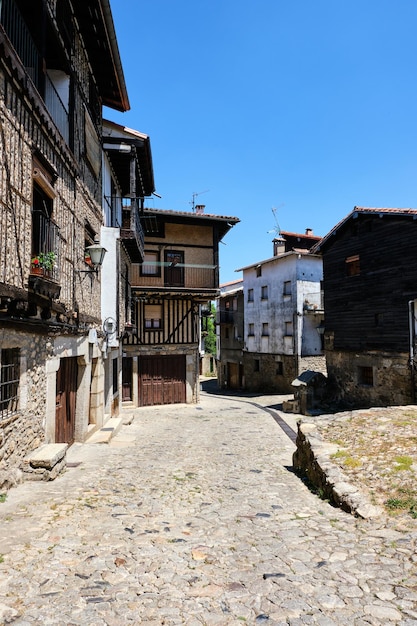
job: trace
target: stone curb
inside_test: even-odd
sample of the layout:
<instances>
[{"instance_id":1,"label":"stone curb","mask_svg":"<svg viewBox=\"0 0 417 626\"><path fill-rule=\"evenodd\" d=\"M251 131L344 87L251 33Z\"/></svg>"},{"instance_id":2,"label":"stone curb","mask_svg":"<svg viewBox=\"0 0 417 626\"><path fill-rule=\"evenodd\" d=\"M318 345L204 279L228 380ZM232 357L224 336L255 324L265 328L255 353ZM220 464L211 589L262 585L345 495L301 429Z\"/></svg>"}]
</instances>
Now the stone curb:
<instances>
[{"instance_id":1,"label":"stone curb","mask_svg":"<svg viewBox=\"0 0 417 626\"><path fill-rule=\"evenodd\" d=\"M364 519L375 518L383 515L383 510L379 507L372 505L366 495L355 486L351 484L342 470L331 461L331 455L338 451L338 446L324 441L316 425L312 423L297 421L298 429L296 443L297 448L293 455L293 465L295 472L305 477L309 485L319 493L320 497L328 499L330 503L346 511Z\"/></svg>"}]
</instances>

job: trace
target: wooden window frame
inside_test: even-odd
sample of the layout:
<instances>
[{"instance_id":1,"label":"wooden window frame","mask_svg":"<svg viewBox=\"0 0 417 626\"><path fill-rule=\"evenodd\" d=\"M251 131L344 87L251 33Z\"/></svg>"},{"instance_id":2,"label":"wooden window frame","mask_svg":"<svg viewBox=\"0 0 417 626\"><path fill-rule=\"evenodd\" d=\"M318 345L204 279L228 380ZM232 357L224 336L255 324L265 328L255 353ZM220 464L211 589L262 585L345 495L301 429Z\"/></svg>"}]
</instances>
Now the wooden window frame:
<instances>
[{"instance_id":1,"label":"wooden window frame","mask_svg":"<svg viewBox=\"0 0 417 626\"><path fill-rule=\"evenodd\" d=\"M351 256L346 258L345 261L345 266L346 276L349 277L360 275L360 256L358 255L353 255Z\"/></svg>"},{"instance_id":2,"label":"wooden window frame","mask_svg":"<svg viewBox=\"0 0 417 626\"><path fill-rule=\"evenodd\" d=\"M150 250L147 251L145 250L143 263L140 264L140 277L161 277L160 253L158 251ZM156 271L145 271L144 266L146 262L146 255L155 255L156 260L147 264L151 267L154 265Z\"/></svg>"}]
</instances>

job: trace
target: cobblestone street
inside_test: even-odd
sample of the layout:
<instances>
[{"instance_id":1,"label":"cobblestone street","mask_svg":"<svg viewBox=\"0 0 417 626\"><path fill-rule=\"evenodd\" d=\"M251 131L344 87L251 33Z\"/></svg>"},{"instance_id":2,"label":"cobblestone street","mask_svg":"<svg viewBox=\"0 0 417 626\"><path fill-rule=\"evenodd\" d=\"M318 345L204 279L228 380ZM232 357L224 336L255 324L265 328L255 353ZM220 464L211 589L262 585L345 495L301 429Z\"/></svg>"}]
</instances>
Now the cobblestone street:
<instances>
[{"instance_id":1,"label":"cobblestone street","mask_svg":"<svg viewBox=\"0 0 417 626\"><path fill-rule=\"evenodd\" d=\"M202 393L200 405L181 405L134 410L133 424L123 426L110 445L90 444L71 446L67 471L52 483L25 483L10 491L0 510L0 624L72 626L117 626L128 624L207 626L215 625L264 624L268 626L314 624L322 626L417 625L417 524L401 532L387 519L361 520L334 508L311 493L290 468L295 444L266 410L269 400L219 396Z\"/></svg>"}]
</instances>

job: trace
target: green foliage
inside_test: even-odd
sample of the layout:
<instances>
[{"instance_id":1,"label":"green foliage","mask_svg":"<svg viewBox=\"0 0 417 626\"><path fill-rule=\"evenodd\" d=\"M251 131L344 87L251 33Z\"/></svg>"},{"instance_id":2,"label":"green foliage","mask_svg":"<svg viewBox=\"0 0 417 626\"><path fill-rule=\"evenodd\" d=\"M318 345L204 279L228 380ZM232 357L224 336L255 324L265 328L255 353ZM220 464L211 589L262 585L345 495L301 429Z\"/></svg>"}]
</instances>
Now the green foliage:
<instances>
[{"instance_id":1,"label":"green foliage","mask_svg":"<svg viewBox=\"0 0 417 626\"><path fill-rule=\"evenodd\" d=\"M210 302L210 314L203 317L202 320L202 332L204 339L204 346L205 352L211 354L216 355L216 338L215 321L216 309L214 304Z\"/></svg>"}]
</instances>

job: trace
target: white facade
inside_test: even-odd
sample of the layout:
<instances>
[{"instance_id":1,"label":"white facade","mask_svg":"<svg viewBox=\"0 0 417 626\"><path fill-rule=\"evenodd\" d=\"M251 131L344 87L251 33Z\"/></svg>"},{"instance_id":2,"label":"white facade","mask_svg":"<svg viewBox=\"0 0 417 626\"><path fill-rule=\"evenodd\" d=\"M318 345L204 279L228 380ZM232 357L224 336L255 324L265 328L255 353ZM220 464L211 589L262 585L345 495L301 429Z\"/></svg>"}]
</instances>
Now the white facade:
<instances>
[{"instance_id":1,"label":"white facade","mask_svg":"<svg viewBox=\"0 0 417 626\"><path fill-rule=\"evenodd\" d=\"M320 322L314 312L322 310L321 301L322 262L319 256L289 252L243 269L245 334L245 350L262 354L309 355L319 355L322 351L320 337L316 329ZM305 313L311 311L311 316Z\"/></svg>"}]
</instances>

